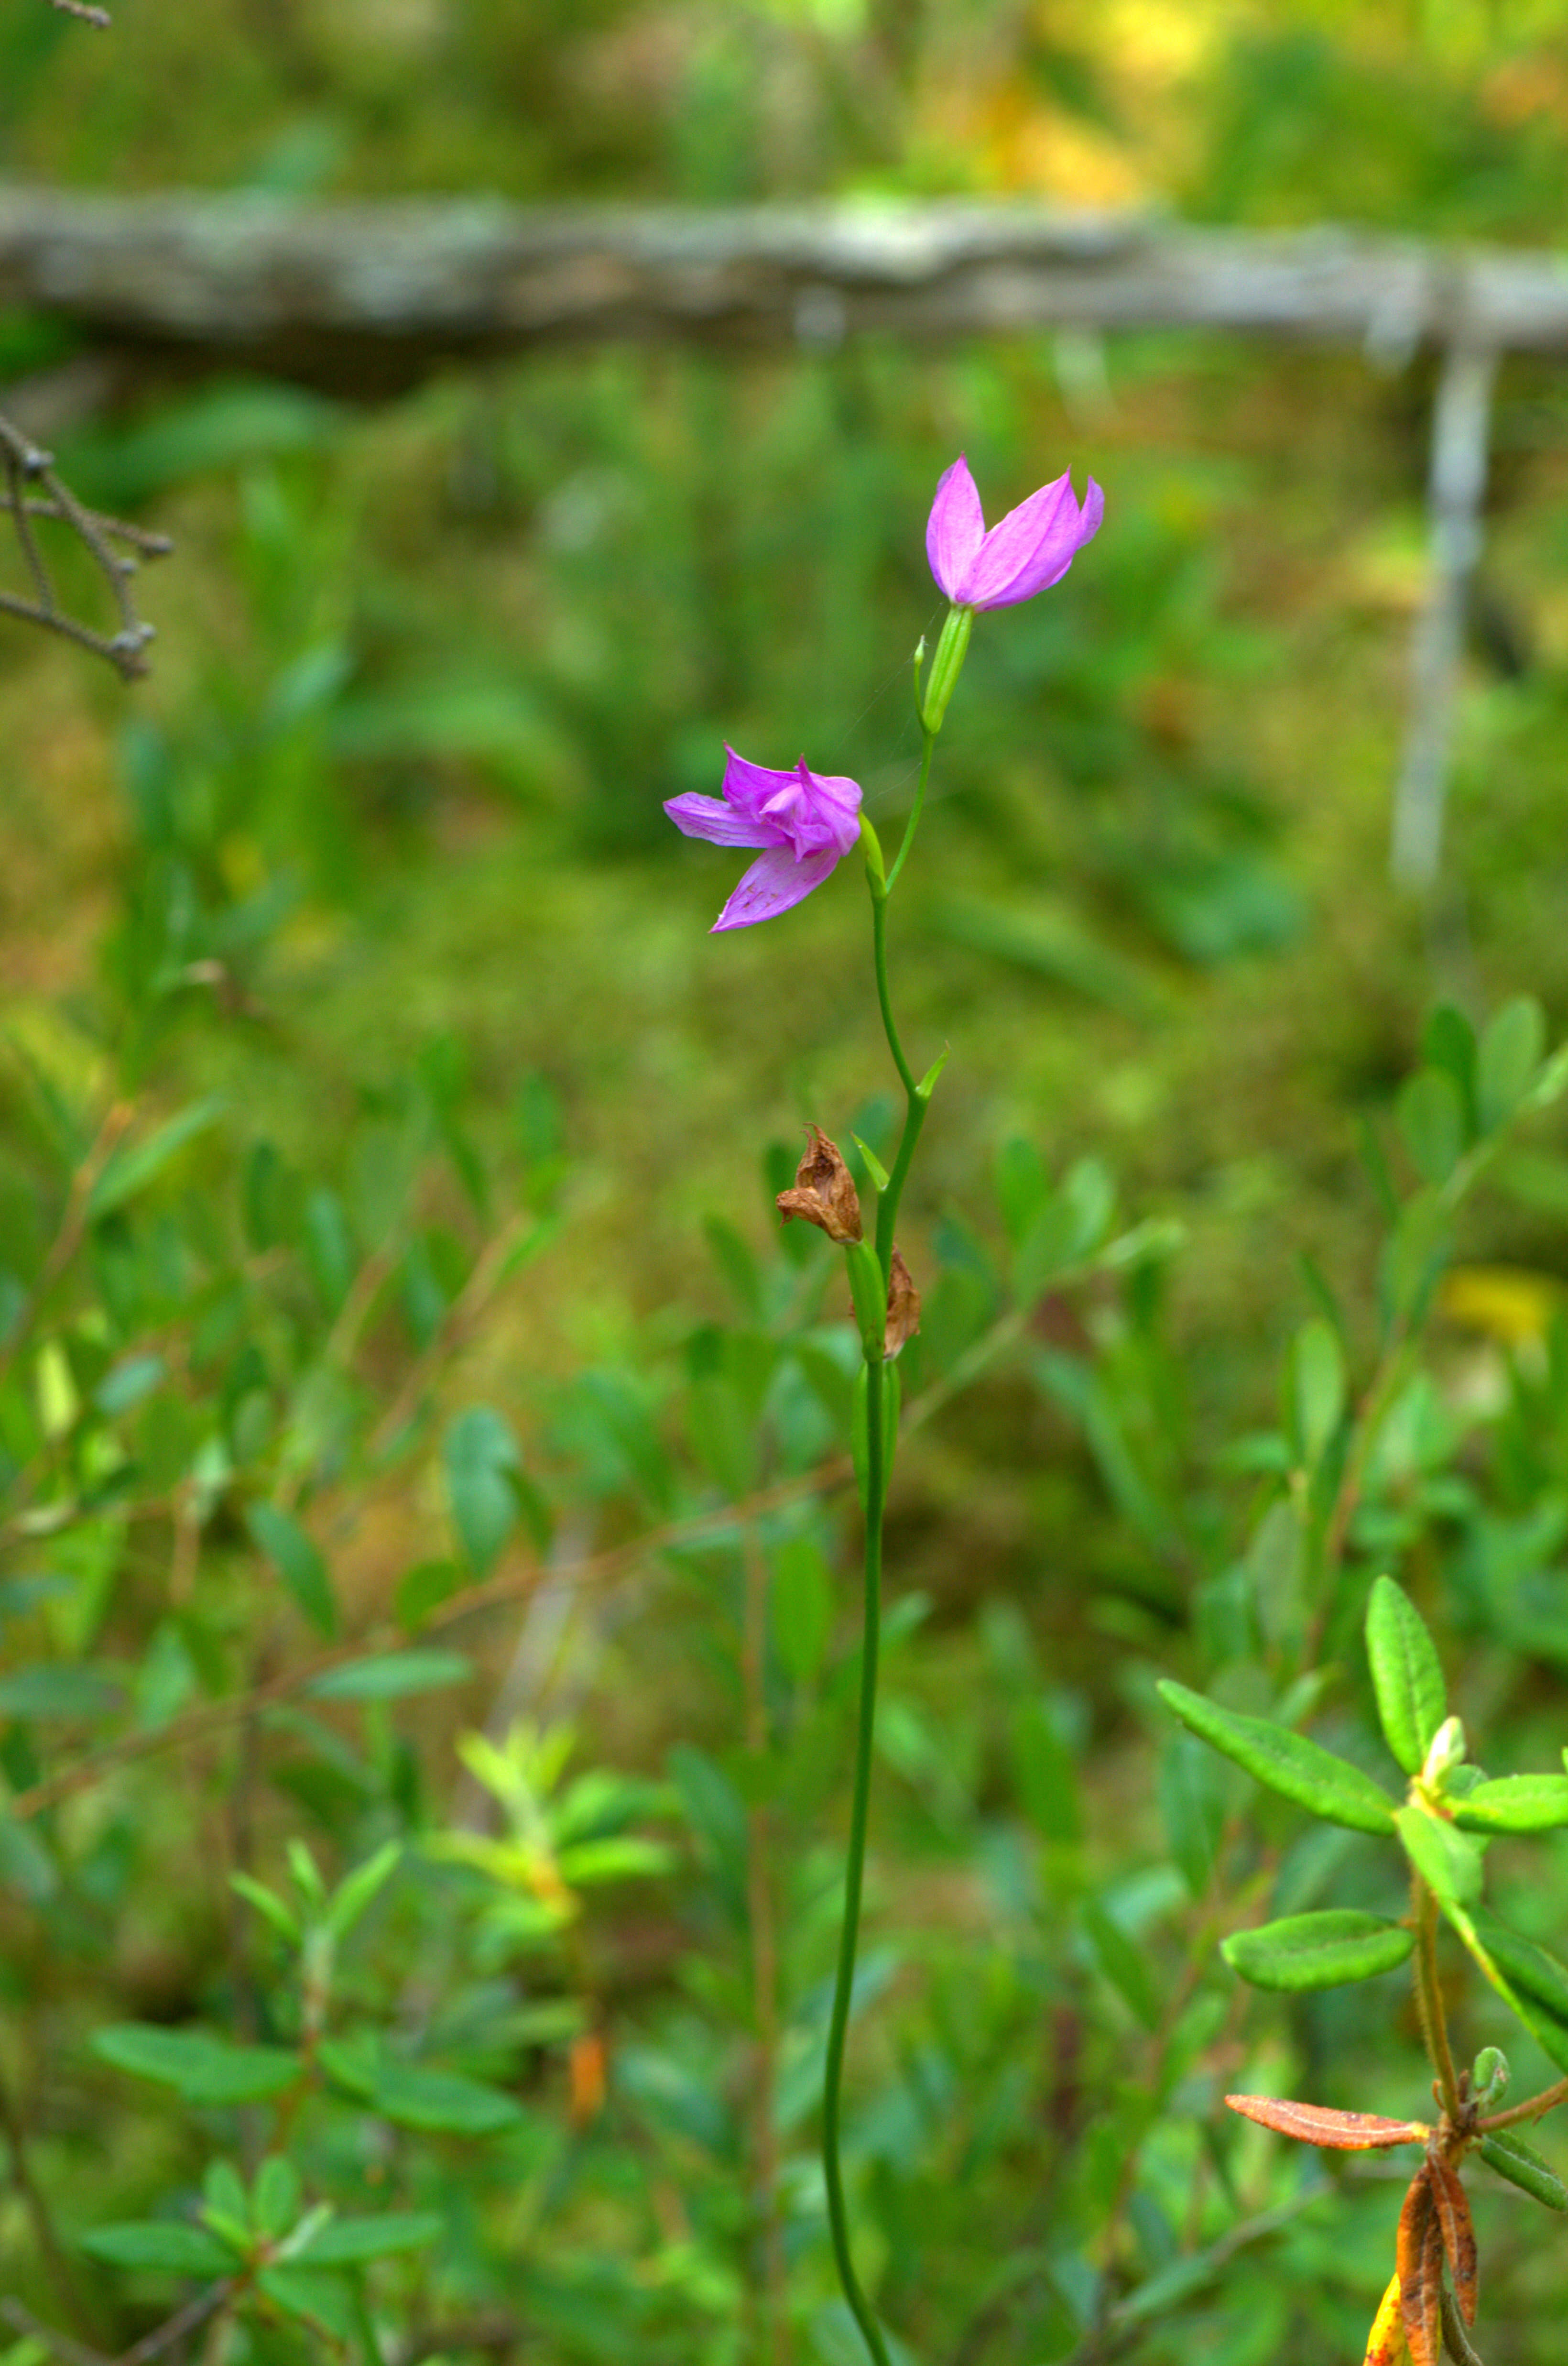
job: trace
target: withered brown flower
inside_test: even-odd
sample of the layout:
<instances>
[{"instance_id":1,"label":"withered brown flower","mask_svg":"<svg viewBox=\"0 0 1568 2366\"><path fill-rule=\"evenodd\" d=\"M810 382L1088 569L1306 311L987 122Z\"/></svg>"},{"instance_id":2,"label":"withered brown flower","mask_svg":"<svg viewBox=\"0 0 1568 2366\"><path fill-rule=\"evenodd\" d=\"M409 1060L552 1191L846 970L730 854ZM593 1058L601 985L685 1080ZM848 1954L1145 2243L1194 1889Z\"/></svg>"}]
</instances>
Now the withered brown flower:
<instances>
[{"instance_id":1,"label":"withered brown flower","mask_svg":"<svg viewBox=\"0 0 1568 2366\"><path fill-rule=\"evenodd\" d=\"M831 1240L841 1245L859 1242L863 1236L861 1212L853 1178L835 1144L814 1125L810 1129L812 1139L800 1164L793 1187L778 1195L776 1203L783 1222L796 1216L823 1229Z\"/></svg>"}]
</instances>

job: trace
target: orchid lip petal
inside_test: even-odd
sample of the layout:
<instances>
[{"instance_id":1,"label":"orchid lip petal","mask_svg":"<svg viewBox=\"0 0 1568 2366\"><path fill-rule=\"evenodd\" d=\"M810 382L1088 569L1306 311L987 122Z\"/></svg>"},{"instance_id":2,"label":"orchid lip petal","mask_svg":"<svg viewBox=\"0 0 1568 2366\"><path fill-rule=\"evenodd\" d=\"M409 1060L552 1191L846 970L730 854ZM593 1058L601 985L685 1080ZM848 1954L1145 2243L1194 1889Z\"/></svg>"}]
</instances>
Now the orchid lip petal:
<instances>
[{"instance_id":1,"label":"orchid lip petal","mask_svg":"<svg viewBox=\"0 0 1568 2366\"><path fill-rule=\"evenodd\" d=\"M775 835L731 804L700 793L691 792L665 802L664 810L684 835L722 845L755 848L777 842Z\"/></svg>"},{"instance_id":2,"label":"orchid lip petal","mask_svg":"<svg viewBox=\"0 0 1568 2366\"><path fill-rule=\"evenodd\" d=\"M768 847L745 873L713 926L712 934L773 918L801 902L828 877L841 857L835 850L828 849L796 858L786 846Z\"/></svg>"}]
</instances>

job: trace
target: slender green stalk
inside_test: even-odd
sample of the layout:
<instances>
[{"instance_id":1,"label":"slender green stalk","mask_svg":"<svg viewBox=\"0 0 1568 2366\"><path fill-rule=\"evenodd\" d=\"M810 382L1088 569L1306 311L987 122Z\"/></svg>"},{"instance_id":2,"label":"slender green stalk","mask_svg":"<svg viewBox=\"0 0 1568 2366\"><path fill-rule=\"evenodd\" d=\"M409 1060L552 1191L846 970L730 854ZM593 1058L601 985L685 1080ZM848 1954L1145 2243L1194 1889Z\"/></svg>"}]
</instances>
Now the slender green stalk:
<instances>
[{"instance_id":1,"label":"slender green stalk","mask_svg":"<svg viewBox=\"0 0 1568 2366\"><path fill-rule=\"evenodd\" d=\"M867 1350L867 1429L863 1643L857 1730L846 1870L845 1906L827 2046L823 2098L823 2152L831 2235L841 2286L876 2366L890 2366L887 2347L853 2264L840 2158L843 2067L853 1990L864 1872L879 1663L883 1527L888 1476L886 1362ZM897 1155L879 1203L875 1248L885 1288L889 1280L898 1208L928 1106L932 1080L919 1084L904 1053L892 1013L886 959L886 906L889 890L908 851L929 772L934 736L927 731L920 787L893 872L883 878L879 858L867 865L873 916L873 945L878 997L890 1051L906 1093L906 1117Z\"/></svg>"},{"instance_id":2,"label":"slender green stalk","mask_svg":"<svg viewBox=\"0 0 1568 2366\"><path fill-rule=\"evenodd\" d=\"M887 892L890 893L898 879L911 848L921 816L933 760L936 735L923 723L923 756L915 796L905 828L899 851L887 876Z\"/></svg>"},{"instance_id":3,"label":"slender green stalk","mask_svg":"<svg viewBox=\"0 0 1568 2366\"><path fill-rule=\"evenodd\" d=\"M886 1481L885 1399L881 1365L867 1361L867 1491L862 1664L857 1745L846 1870L845 1906L827 2046L823 2099L823 2153L832 2241L841 2285L876 2366L890 2366L886 2346L853 2264L840 2159L841 2088L846 2043L852 2000L864 1867L879 1647L882 1515Z\"/></svg>"}]
</instances>

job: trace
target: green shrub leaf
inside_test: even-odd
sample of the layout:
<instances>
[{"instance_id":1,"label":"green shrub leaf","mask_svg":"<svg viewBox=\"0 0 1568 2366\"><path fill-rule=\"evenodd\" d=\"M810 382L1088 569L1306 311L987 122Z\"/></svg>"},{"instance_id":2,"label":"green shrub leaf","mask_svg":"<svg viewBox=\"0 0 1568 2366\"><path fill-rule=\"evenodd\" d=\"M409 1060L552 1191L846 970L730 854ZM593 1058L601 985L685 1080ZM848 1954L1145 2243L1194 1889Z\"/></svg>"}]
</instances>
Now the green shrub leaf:
<instances>
[{"instance_id":1,"label":"green shrub leaf","mask_svg":"<svg viewBox=\"0 0 1568 2366\"><path fill-rule=\"evenodd\" d=\"M324 2226L300 2255L302 2262L312 2268L364 2262L427 2247L442 2234L443 2220L432 2213L392 2213L375 2217L335 2219Z\"/></svg>"},{"instance_id":2,"label":"green shrub leaf","mask_svg":"<svg viewBox=\"0 0 1568 2366\"><path fill-rule=\"evenodd\" d=\"M1512 2130L1501 2130L1481 2137L1476 2147L1480 2156L1495 2172L1552 2210L1568 2213L1568 2189L1550 2164Z\"/></svg>"},{"instance_id":3,"label":"green shrub leaf","mask_svg":"<svg viewBox=\"0 0 1568 2366\"><path fill-rule=\"evenodd\" d=\"M1417 1872L1426 1880L1445 1910L1473 1905L1481 1895L1483 1870L1481 1845L1422 1807L1399 1808L1394 1818L1402 1842Z\"/></svg>"},{"instance_id":4,"label":"green shrub leaf","mask_svg":"<svg viewBox=\"0 0 1568 2366\"><path fill-rule=\"evenodd\" d=\"M207 2033L167 2029L135 2023L112 2025L94 2033L90 2044L99 2057L124 2072L174 2088L186 2101L196 2105L217 2106L264 2100L284 2091L298 2079L301 2067L294 2054L277 2047L236 2045Z\"/></svg>"},{"instance_id":5,"label":"green shrub leaf","mask_svg":"<svg viewBox=\"0 0 1568 2366\"><path fill-rule=\"evenodd\" d=\"M331 1585L322 1557L312 1540L290 1515L275 1504L258 1503L251 1504L245 1517L252 1539L276 1570L298 1606L322 1634L330 1639L337 1633L337 1610Z\"/></svg>"},{"instance_id":6,"label":"green shrub leaf","mask_svg":"<svg viewBox=\"0 0 1568 2366\"><path fill-rule=\"evenodd\" d=\"M161 2270L184 2276L218 2277L234 2273L238 2263L230 2249L206 2231L175 2222L129 2222L98 2228L82 2236L82 2248L95 2259L120 2268Z\"/></svg>"},{"instance_id":7,"label":"green shrub leaf","mask_svg":"<svg viewBox=\"0 0 1568 2366\"><path fill-rule=\"evenodd\" d=\"M1485 1832L1544 1831L1568 1825L1568 1776L1542 1774L1505 1777L1480 1783L1465 1796L1450 1802L1454 1822L1463 1829Z\"/></svg>"},{"instance_id":8,"label":"green shrub leaf","mask_svg":"<svg viewBox=\"0 0 1568 2366\"><path fill-rule=\"evenodd\" d=\"M1414 1933L1403 1925L1361 1910L1336 1910L1293 1916L1234 1934L1222 1943L1221 1953L1234 1970L1258 1987L1289 1993L1317 1989L1364 1979L1397 1966L1407 1958L1414 1945Z\"/></svg>"},{"instance_id":9,"label":"green shrub leaf","mask_svg":"<svg viewBox=\"0 0 1568 2366\"><path fill-rule=\"evenodd\" d=\"M1420 1773L1434 1735L1447 1716L1446 1695L1440 1663L1429 1632L1409 1598L1392 1578L1383 1574L1374 1583L1367 1612L1366 1640L1380 1719L1390 1751L1403 1770L1413 1776Z\"/></svg>"},{"instance_id":10,"label":"green shrub leaf","mask_svg":"<svg viewBox=\"0 0 1568 2366\"><path fill-rule=\"evenodd\" d=\"M1325 1820L1382 1837L1394 1830L1394 1805L1374 1781L1359 1768L1288 1729L1265 1720L1227 1711L1177 1683L1164 1679L1157 1687L1169 1707L1192 1730L1246 1769L1254 1778Z\"/></svg>"},{"instance_id":11,"label":"green shrub leaf","mask_svg":"<svg viewBox=\"0 0 1568 2366\"><path fill-rule=\"evenodd\" d=\"M1544 1051L1545 1023L1540 1005L1531 997L1518 997L1506 1003L1487 1026L1480 1041L1476 1076L1477 1113L1483 1132L1492 1132L1514 1113L1533 1083Z\"/></svg>"}]
</instances>

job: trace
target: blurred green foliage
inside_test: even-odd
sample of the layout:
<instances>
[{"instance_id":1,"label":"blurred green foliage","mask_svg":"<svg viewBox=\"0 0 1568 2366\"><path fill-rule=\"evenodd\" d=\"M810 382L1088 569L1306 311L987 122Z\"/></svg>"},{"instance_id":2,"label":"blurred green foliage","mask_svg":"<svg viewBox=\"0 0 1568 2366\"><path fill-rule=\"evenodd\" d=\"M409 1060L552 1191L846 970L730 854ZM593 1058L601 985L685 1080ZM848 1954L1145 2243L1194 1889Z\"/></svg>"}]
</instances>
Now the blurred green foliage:
<instances>
[{"instance_id":1,"label":"blurred green foliage","mask_svg":"<svg viewBox=\"0 0 1568 2366\"><path fill-rule=\"evenodd\" d=\"M1358 1637L1372 1579L1393 1565L1437 1631L1457 1705L1523 1770L1561 1749L1568 1482L1562 1118L1521 1109L1568 1014L1558 797L1568 729L1562 392L1539 365L1505 371L1484 596L1462 715L1448 898L1424 920L1381 884L1420 546L1426 376L1170 338L1058 339L918 355L881 344L762 361L616 352L448 378L375 416L273 386L162 389L61 447L73 483L174 530L154 679L132 701L16 632L1 642L0 1089L0 1955L6 2366L43 2366L41 2323L116 2355L190 2303L209 2358L756 2361L856 2355L833 2294L813 2145L856 1661L841 1445L854 1344L823 1246L770 1221L805 1121L887 1147L863 922L848 873L776 928L710 944L724 866L665 830L660 799L717 783L722 745L857 774L879 821L913 790L908 648L935 610L920 537L936 473L964 447L992 514L1070 460L1107 486L1107 527L1060 589L979 634L893 935L911 1041L952 1046L909 1216L925 1325L908 1353L867 1951L851 2052L850 2167L879 2307L921 2360L1295 2365L1356 2354L1389 2268L1393 2190L1309 2164L1215 2107L1238 2085L1419 2113L1427 2074L1395 1984L1249 1998L1215 1952L1249 1919L1402 1909L1377 1846L1251 1799L1157 1704L1158 1675L1312 1729L1358 1763L1377 1746ZM1551 8L856 7L197 5L99 37L13 0L0 28L0 160L6 174L103 185L732 201L834 191L1025 190L1261 223L1350 217L1439 235L1554 236L1568 141L1568 57ZM1489 2366L1557 2366L1562 2251L1504 2191L1481 2195ZM1500 1909L1549 1948L1568 1908L1561 1841L1491 1853ZM1456 1952L1450 2001L1467 2042L1508 2042L1518 2084L1550 2076ZM7 373L61 357L49 323L4 320Z\"/></svg>"}]
</instances>

